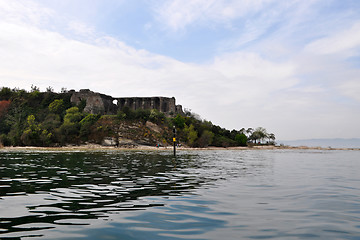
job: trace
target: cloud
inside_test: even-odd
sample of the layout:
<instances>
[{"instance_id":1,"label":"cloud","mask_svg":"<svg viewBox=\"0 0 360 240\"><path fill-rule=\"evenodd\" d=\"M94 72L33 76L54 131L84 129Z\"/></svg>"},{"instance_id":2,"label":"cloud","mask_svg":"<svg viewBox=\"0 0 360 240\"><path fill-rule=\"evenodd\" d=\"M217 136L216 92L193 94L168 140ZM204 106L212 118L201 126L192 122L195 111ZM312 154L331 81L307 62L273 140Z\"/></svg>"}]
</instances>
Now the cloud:
<instances>
[{"instance_id":1,"label":"cloud","mask_svg":"<svg viewBox=\"0 0 360 240\"><path fill-rule=\"evenodd\" d=\"M352 78L348 79L347 79L340 84L339 84L338 88L343 94L343 95L355 100L359 103L360 103L360 94L359 96L360 90L360 86L359 79L360 71L356 71L356 73Z\"/></svg>"},{"instance_id":2,"label":"cloud","mask_svg":"<svg viewBox=\"0 0 360 240\"><path fill-rule=\"evenodd\" d=\"M338 32L336 32L328 36L314 41L310 43L305 47L305 51L315 54L327 55L330 54L340 54L348 56L354 55L353 49L360 47L360 22L356 22L348 29ZM355 54L359 54L356 51Z\"/></svg>"},{"instance_id":3,"label":"cloud","mask_svg":"<svg viewBox=\"0 0 360 240\"><path fill-rule=\"evenodd\" d=\"M196 0L190 1L172 0L170 1L166 1L159 5L154 10L157 16L159 22L166 24L167 28L173 31L183 30L183 29L192 24L201 23L201 24L224 23L228 23L232 20L255 12L272 2L275 0L257 0L259 1L244 0L240 1L236 0Z\"/></svg>"},{"instance_id":4,"label":"cloud","mask_svg":"<svg viewBox=\"0 0 360 240\"><path fill-rule=\"evenodd\" d=\"M18 1L12 1L0 0L0 20L14 23L23 24L25 23L39 26L53 16L54 12L51 10L31 1L22 0Z\"/></svg>"},{"instance_id":5,"label":"cloud","mask_svg":"<svg viewBox=\"0 0 360 240\"><path fill-rule=\"evenodd\" d=\"M308 9L297 1L293 1L283 6L277 6L275 1L166 1L158 8L159 18L171 31L181 31L194 24L225 25L229 26L235 23L237 18L246 18L245 32L233 37L235 49L229 48L224 52L218 52L204 63L185 63L168 56L154 53L144 49L138 49L115 37L99 32L90 24L56 15L54 11L27 1L0 1L0 86L18 87L29 89L33 83L43 90L50 85L58 91L63 87L77 89L87 88L117 97L126 96L175 96L180 104L193 110L214 123L230 129L235 128L263 126L283 139L318 137L353 137L360 132L353 130L360 120L358 111L360 90L358 82L359 70L342 59L359 46L358 34L359 23L351 24L349 28L338 32L334 30L320 38L309 33L312 40L296 38L303 35L298 26L307 21L299 17ZM271 26L285 19L280 15L290 9L288 16L297 11L297 18L290 23L280 25L274 33L264 36ZM58 22L64 20L62 27L71 29L71 33L60 31L58 27L51 26L51 22ZM261 36L260 40L246 49L244 43L251 42ZM258 31L257 26L261 25L269 20L271 21ZM273 6L272 11L261 11L266 7ZM259 20L248 18L249 15L259 16ZM151 30L157 26L154 22L150 22ZM301 5L304 9L298 9L294 8ZM295 43L291 39L299 41Z\"/></svg>"},{"instance_id":6,"label":"cloud","mask_svg":"<svg viewBox=\"0 0 360 240\"><path fill-rule=\"evenodd\" d=\"M81 22L72 20L74 21L70 21L68 25L68 29L72 31L81 36L90 37L94 36L95 32L95 30L94 28L87 25Z\"/></svg>"},{"instance_id":7,"label":"cloud","mask_svg":"<svg viewBox=\"0 0 360 240\"><path fill-rule=\"evenodd\" d=\"M292 78L293 66L288 63L273 63L253 53L240 52L219 56L212 62L208 64L193 64L183 63L174 59L142 50L138 50L122 42L110 37L105 36L97 39L95 43L87 43L76 40L70 39L58 33L25 25L6 23L0 23L0 41L3 46L0 50L0 73L1 85L13 87L23 87L29 89L33 83L43 89L50 85L58 91L63 87L76 89L87 88L115 96L151 96L155 95L176 96L184 106L191 108L205 117L213 117L207 114L207 110L212 106L215 111L226 105L245 102L250 99L253 104L267 99L271 92L290 87L297 82ZM219 119L214 121L221 123Z\"/></svg>"}]
</instances>

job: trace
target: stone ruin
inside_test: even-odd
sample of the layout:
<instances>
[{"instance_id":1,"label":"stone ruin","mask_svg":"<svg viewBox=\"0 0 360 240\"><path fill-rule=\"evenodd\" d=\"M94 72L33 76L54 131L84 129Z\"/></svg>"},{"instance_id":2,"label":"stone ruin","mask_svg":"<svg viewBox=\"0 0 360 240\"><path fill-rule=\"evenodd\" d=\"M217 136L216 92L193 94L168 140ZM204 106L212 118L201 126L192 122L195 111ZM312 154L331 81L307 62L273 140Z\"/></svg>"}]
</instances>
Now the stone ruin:
<instances>
[{"instance_id":1,"label":"stone ruin","mask_svg":"<svg viewBox=\"0 0 360 240\"><path fill-rule=\"evenodd\" d=\"M70 93L72 93L70 101L73 103L78 104L82 101L86 101L86 105L83 111L93 114L100 114L115 115L120 110L122 110L126 107L133 110L141 109L145 110L150 109L148 110L155 109L163 113L168 116L179 114L184 114L181 105L176 105L174 97L170 98L166 97L136 97L118 98L114 98L108 95L103 94L91 91L88 89L83 89L78 92L71 90Z\"/></svg>"}]
</instances>

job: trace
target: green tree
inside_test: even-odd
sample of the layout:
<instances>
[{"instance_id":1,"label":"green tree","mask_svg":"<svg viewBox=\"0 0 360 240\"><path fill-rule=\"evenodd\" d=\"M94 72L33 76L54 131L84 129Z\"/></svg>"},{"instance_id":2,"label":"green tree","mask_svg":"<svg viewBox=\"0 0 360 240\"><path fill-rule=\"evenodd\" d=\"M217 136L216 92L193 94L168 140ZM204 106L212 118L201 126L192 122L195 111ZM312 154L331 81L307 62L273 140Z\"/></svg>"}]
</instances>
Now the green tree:
<instances>
[{"instance_id":1,"label":"green tree","mask_svg":"<svg viewBox=\"0 0 360 240\"><path fill-rule=\"evenodd\" d=\"M276 140L275 134L271 133L268 135L269 143L269 144L274 145L275 145L275 138Z\"/></svg>"},{"instance_id":2,"label":"green tree","mask_svg":"<svg viewBox=\"0 0 360 240\"><path fill-rule=\"evenodd\" d=\"M248 140L245 134L243 133L239 134L238 133L235 137L235 140L239 146L247 146L247 140Z\"/></svg>"},{"instance_id":3,"label":"green tree","mask_svg":"<svg viewBox=\"0 0 360 240\"><path fill-rule=\"evenodd\" d=\"M201 137L198 139L198 143L200 147L208 147L212 142L214 137L214 133L208 130L204 130L202 134L201 133Z\"/></svg>"},{"instance_id":4,"label":"green tree","mask_svg":"<svg viewBox=\"0 0 360 240\"><path fill-rule=\"evenodd\" d=\"M30 95L29 95L31 99L37 99L41 97L41 95L39 87L38 87L34 85L32 85L31 88Z\"/></svg>"},{"instance_id":5,"label":"green tree","mask_svg":"<svg viewBox=\"0 0 360 240\"><path fill-rule=\"evenodd\" d=\"M50 131L49 133L46 129L43 129L41 132L40 136L40 140L42 144L42 146L48 146L52 143L52 139L53 135Z\"/></svg>"},{"instance_id":6,"label":"green tree","mask_svg":"<svg viewBox=\"0 0 360 240\"><path fill-rule=\"evenodd\" d=\"M51 103L50 103L48 108L50 112L60 114L63 110L64 112L64 108L65 108L63 99L56 99Z\"/></svg>"},{"instance_id":7,"label":"green tree","mask_svg":"<svg viewBox=\"0 0 360 240\"><path fill-rule=\"evenodd\" d=\"M165 120L165 116L164 113L162 113L155 109L153 109L150 111L149 120L156 123L163 122Z\"/></svg>"},{"instance_id":8,"label":"green tree","mask_svg":"<svg viewBox=\"0 0 360 240\"><path fill-rule=\"evenodd\" d=\"M6 134L1 134L0 137L0 146L10 146L11 144L11 142L9 138Z\"/></svg>"},{"instance_id":9,"label":"green tree","mask_svg":"<svg viewBox=\"0 0 360 240\"><path fill-rule=\"evenodd\" d=\"M250 139L250 137L254 131L253 128L248 128L246 131L248 139L249 137Z\"/></svg>"},{"instance_id":10,"label":"green tree","mask_svg":"<svg viewBox=\"0 0 360 240\"><path fill-rule=\"evenodd\" d=\"M64 122L59 129L59 135L60 133L59 140L62 144L69 143L74 143L78 141L79 128L78 124L73 123L69 122Z\"/></svg>"},{"instance_id":11,"label":"green tree","mask_svg":"<svg viewBox=\"0 0 360 240\"><path fill-rule=\"evenodd\" d=\"M21 136L21 140L24 145L39 146L41 145L40 136L42 132L42 130L40 126L35 120L35 116L33 115L29 115L27 118L27 128L24 130L22 135Z\"/></svg>"},{"instance_id":12,"label":"green tree","mask_svg":"<svg viewBox=\"0 0 360 240\"><path fill-rule=\"evenodd\" d=\"M62 122L61 123L61 119L59 115L54 113L47 114L43 122L42 123L42 127L47 130L52 132L53 131L57 128L61 126Z\"/></svg>"},{"instance_id":13,"label":"green tree","mask_svg":"<svg viewBox=\"0 0 360 240\"><path fill-rule=\"evenodd\" d=\"M2 87L0 91L0 100L8 100L14 95L12 90L10 88L6 87Z\"/></svg>"},{"instance_id":14,"label":"green tree","mask_svg":"<svg viewBox=\"0 0 360 240\"><path fill-rule=\"evenodd\" d=\"M150 110L146 109L138 109L134 111L135 116L135 120L136 119L142 120L146 122L148 120L151 113L150 114Z\"/></svg>"},{"instance_id":15,"label":"green tree","mask_svg":"<svg viewBox=\"0 0 360 240\"><path fill-rule=\"evenodd\" d=\"M91 133L91 128L96 122L100 117L102 115L94 114L90 114L88 115L80 121L80 136L83 140L87 140L88 135Z\"/></svg>"},{"instance_id":16,"label":"green tree","mask_svg":"<svg viewBox=\"0 0 360 240\"><path fill-rule=\"evenodd\" d=\"M24 119L26 119L26 113L23 108L21 108L18 104L14 104L14 100L12 106L10 109L8 114L6 114L6 117L4 122L6 126L10 126L10 130L8 134L8 138L10 139L11 143L12 146L22 145L21 136L25 127Z\"/></svg>"},{"instance_id":17,"label":"green tree","mask_svg":"<svg viewBox=\"0 0 360 240\"><path fill-rule=\"evenodd\" d=\"M223 135L215 135L212 145L214 146L221 147L226 147L235 146L238 144L233 140L228 138Z\"/></svg>"},{"instance_id":18,"label":"green tree","mask_svg":"<svg viewBox=\"0 0 360 240\"><path fill-rule=\"evenodd\" d=\"M183 129L185 126L185 120L183 116L182 118L182 116L178 114L175 118L172 119L172 122L175 126L176 127L179 129Z\"/></svg>"},{"instance_id":19,"label":"green tree","mask_svg":"<svg viewBox=\"0 0 360 240\"><path fill-rule=\"evenodd\" d=\"M64 117L64 123L77 123L82 119L82 115L79 111L79 108L77 107L72 107L66 110L66 115Z\"/></svg>"},{"instance_id":20,"label":"green tree","mask_svg":"<svg viewBox=\"0 0 360 240\"><path fill-rule=\"evenodd\" d=\"M195 142L198 137L198 134L196 130L195 131L194 126L192 123L189 127L185 126L184 131L187 136L187 143L189 146L193 146Z\"/></svg>"},{"instance_id":21,"label":"green tree","mask_svg":"<svg viewBox=\"0 0 360 240\"><path fill-rule=\"evenodd\" d=\"M64 121L62 125L60 126L59 131L58 137L60 141L62 144L69 143L77 143L79 139L78 136L79 136L80 126L80 122L82 118L82 114L79 112L79 108L77 107L72 107L66 110L66 114L64 117Z\"/></svg>"},{"instance_id":22,"label":"green tree","mask_svg":"<svg viewBox=\"0 0 360 240\"><path fill-rule=\"evenodd\" d=\"M266 139L268 136L268 134L265 128L261 127L258 127L258 129L257 127L253 133L252 132L251 139L255 141L256 144L258 140L260 144L264 139Z\"/></svg>"}]
</instances>

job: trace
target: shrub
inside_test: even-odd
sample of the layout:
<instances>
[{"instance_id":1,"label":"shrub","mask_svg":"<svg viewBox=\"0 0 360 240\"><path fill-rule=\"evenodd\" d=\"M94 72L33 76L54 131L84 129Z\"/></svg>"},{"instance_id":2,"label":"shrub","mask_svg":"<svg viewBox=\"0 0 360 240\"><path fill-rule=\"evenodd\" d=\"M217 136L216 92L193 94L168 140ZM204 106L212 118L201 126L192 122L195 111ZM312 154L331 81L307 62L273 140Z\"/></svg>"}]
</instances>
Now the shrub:
<instances>
[{"instance_id":1,"label":"shrub","mask_svg":"<svg viewBox=\"0 0 360 240\"><path fill-rule=\"evenodd\" d=\"M48 108L50 112L60 114L63 110L64 112L64 103L63 99L56 99L51 103L50 103Z\"/></svg>"},{"instance_id":2,"label":"shrub","mask_svg":"<svg viewBox=\"0 0 360 240\"><path fill-rule=\"evenodd\" d=\"M164 113L162 113L155 109L153 109L150 111L149 120L156 123L163 122L165 120L165 116Z\"/></svg>"},{"instance_id":3,"label":"shrub","mask_svg":"<svg viewBox=\"0 0 360 240\"><path fill-rule=\"evenodd\" d=\"M88 135L91 133L91 128L96 122L100 117L102 115L98 115L90 114L88 115L80 121L80 136L83 140L87 140Z\"/></svg>"},{"instance_id":4,"label":"shrub","mask_svg":"<svg viewBox=\"0 0 360 240\"><path fill-rule=\"evenodd\" d=\"M79 108L77 107L72 107L66 110L66 115L64 117L64 123L75 123L79 122L82 118L82 114L79 112Z\"/></svg>"},{"instance_id":5,"label":"shrub","mask_svg":"<svg viewBox=\"0 0 360 240\"><path fill-rule=\"evenodd\" d=\"M51 113L47 115L41 125L42 125L43 128L51 131L61 126L62 123L61 120L60 116L57 114Z\"/></svg>"},{"instance_id":6,"label":"shrub","mask_svg":"<svg viewBox=\"0 0 360 240\"><path fill-rule=\"evenodd\" d=\"M198 145L201 147L208 147L212 142L214 137L214 133L212 133L212 132L208 130L204 130L202 134L201 133L201 137L198 140Z\"/></svg>"},{"instance_id":7,"label":"shrub","mask_svg":"<svg viewBox=\"0 0 360 240\"><path fill-rule=\"evenodd\" d=\"M222 147L226 147L235 146L238 144L235 141L224 136L220 135L215 135L214 139L212 143L213 146Z\"/></svg>"},{"instance_id":8,"label":"shrub","mask_svg":"<svg viewBox=\"0 0 360 240\"><path fill-rule=\"evenodd\" d=\"M5 146L9 146L11 145L11 141L7 135L5 134L1 134L0 137L0 145Z\"/></svg>"},{"instance_id":9,"label":"shrub","mask_svg":"<svg viewBox=\"0 0 360 240\"><path fill-rule=\"evenodd\" d=\"M13 93L11 89L7 87L2 87L0 91L0 100L9 100L13 95Z\"/></svg>"},{"instance_id":10,"label":"shrub","mask_svg":"<svg viewBox=\"0 0 360 240\"><path fill-rule=\"evenodd\" d=\"M195 142L198 137L198 134L196 130L194 129L194 125L192 124L191 123L190 127L185 126L184 132L186 133L187 137L187 142L189 146L193 146Z\"/></svg>"},{"instance_id":11,"label":"shrub","mask_svg":"<svg viewBox=\"0 0 360 240\"><path fill-rule=\"evenodd\" d=\"M69 142L73 143L77 141L77 137L79 133L79 123L65 122L64 123L59 129L60 135L61 133L60 141L63 142Z\"/></svg>"},{"instance_id":12,"label":"shrub","mask_svg":"<svg viewBox=\"0 0 360 240\"><path fill-rule=\"evenodd\" d=\"M135 119L137 119L147 121L149 118L150 114L150 110L139 109L135 111Z\"/></svg>"},{"instance_id":13,"label":"shrub","mask_svg":"<svg viewBox=\"0 0 360 240\"><path fill-rule=\"evenodd\" d=\"M243 134L238 134L235 136L235 140L239 146L247 146L247 139L246 135L242 133Z\"/></svg>"},{"instance_id":14,"label":"shrub","mask_svg":"<svg viewBox=\"0 0 360 240\"><path fill-rule=\"evenodd\" d=\"M175 118L172 119L172 123L175 124L173 125L179 129L183 129L185 126L185 118L178 114Z\"/></svg>"}]
</instances>

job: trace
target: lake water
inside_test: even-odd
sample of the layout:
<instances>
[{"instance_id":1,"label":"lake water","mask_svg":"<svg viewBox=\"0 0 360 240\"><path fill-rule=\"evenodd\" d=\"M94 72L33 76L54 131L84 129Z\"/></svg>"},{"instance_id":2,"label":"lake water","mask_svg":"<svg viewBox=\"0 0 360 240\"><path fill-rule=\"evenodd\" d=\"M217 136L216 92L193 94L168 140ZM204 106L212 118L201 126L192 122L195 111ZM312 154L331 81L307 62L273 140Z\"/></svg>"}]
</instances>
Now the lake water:
<instances>
[{"instance_id":1,"label":"lake water","mask_svg":"<svg viewBox=\"0 0 360 240\"><path fill-rule=\"evenodd\" d=\"M120 151L74 152L0 151L0 239L172 239L327 239L360 239L360 151L282 150L244 150L236 151L224 150L214 151L178 151L178 156L174 158L171 151Z\"/></svg>"}]
</instances>

